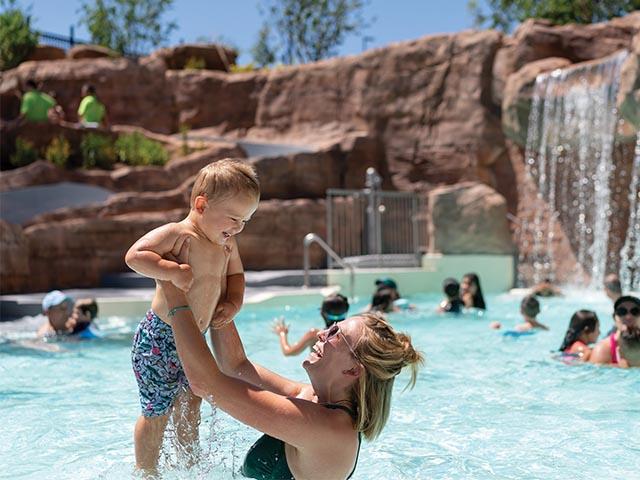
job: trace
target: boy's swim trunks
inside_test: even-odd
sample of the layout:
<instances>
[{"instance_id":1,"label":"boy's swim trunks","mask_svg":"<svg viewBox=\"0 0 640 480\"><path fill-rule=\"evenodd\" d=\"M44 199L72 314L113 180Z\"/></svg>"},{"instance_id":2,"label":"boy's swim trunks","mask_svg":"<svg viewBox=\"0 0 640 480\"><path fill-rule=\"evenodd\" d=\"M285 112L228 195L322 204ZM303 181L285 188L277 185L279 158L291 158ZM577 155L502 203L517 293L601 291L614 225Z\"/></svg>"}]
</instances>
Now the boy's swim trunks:
<instances>
[{"instance_id":1,"label":"boy's swim trunks","mask_svg":"<svg viewBox=\"0 0 640 480\"><path fill-rule=\"evenodd\" d=\"M164 415L168 413L177 394L188 387L188 382L177 353L172 328L162 320L150 309L139 325L134 336L132 352L132 365L138 386L142 411L142 415L149 417Z\"/></svg>"}]
</instances>

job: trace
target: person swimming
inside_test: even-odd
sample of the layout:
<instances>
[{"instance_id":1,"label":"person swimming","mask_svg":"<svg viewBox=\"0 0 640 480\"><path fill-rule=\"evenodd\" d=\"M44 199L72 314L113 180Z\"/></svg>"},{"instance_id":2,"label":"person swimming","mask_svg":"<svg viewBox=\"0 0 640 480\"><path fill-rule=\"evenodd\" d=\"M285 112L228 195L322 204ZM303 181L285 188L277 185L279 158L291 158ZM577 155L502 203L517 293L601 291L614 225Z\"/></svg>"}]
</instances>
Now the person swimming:
<instances>
[{"instance_id":1,"label":"person swimming","mask_svg":"<svg viewBox=\"0 0 640 480\"><path fill-rule=\"evenodd\" d=\"M477 274L473 273L468 273L463 276L462 281L460 285L461 289L461 298L467 308L475 308L483 310L487 309L480 284L480 280Z\"/></svg>"},{"instance_id":2,"label":"person swimming","mask_svg":"<svg viewBox=\"0 0 640 480\"><path fill-rule=\"evenodd\" d=\"M588 310L578 310L572 316L563 341L559 349L560 352L577 356L584 361L588 360L592 350L589 346L597 341L600 333L600 322L595 312Z\"/></svg>"}]
</instances>

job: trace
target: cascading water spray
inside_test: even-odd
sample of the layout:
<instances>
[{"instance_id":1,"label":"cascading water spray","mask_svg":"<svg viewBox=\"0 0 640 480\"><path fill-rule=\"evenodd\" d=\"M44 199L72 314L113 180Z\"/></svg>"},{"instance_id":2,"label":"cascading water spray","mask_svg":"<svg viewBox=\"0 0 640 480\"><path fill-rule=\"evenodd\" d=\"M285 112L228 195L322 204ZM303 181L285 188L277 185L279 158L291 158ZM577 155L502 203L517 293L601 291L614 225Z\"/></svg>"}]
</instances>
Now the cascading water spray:
<instances>
[{"instance_id":1,"label":"cascading water spray","mask_svg":"<svg viewBox=\"0 0 640 480\"><path fill-rule=\"evenodd\" d=\"M637 135L634 159L630 182L629 202L630 210L628 227L624 245L620 253L620 277L623 291L630 291L640 289L640 187L640 130Z\"/></svg>"},{"instance_id":2,"label":"cascading water spray","mask_svg":"<svg viewBox=\"0 0 640 480\"><path fill-rule=\"evenodd\" d=\"M610 181L615 172L613 149L618 114L616 104L621 66L628 52L621 52L600 63L563 69L537 76L530 114L525 155L527 171L536 185L538 198L545 207L539 210L529 224L533 239L532 269L534 282L539 282L546 278L555 279L555 260L553 256L554 227L559 223L572 246L579 264L590 277L592 288L601 286L607 264L608 240L612 207Z\"/></svg>"}]
</instances>

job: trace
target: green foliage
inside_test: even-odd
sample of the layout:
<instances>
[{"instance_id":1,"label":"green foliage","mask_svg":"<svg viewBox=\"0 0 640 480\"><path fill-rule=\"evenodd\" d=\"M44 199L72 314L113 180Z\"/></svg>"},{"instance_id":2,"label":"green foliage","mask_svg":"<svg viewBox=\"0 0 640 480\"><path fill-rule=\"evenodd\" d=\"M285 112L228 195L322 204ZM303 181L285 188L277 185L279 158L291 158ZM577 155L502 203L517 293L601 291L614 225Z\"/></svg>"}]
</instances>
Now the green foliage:
<instances>
[{"instance_id":1,"label":"green foliage","mask_svg":"<svg viewBox=\"0 0 640 480\"><path fill-rule=\"evenodd\" d=\"M0 14L0 70L7 70L15 67L27 58L33 51L38 43L38 34L31 29L31 18L29 14L18 7L15 0L3 0L0 4L4 10Z\"/></svg>"},{"instance_id":2,"label":"green foliage","mask_svg":"<svg viewBox=\"0 0 640 480\"><path fill-rule=\"evenodd\" d=\"M252 72L256 70L257 70L257 66L252 62L249 63L244 65L239 65L235 64L231 65L230 70L231 73L241 73Z\"/></svg>"},{"instance_id":3,"label":"green foliage","mask_svg":"<svg viewBox=\"0 0 640 480\"><path fill-rule=\"evenodd\" d=\"M82 158L82 166L85 168L95 168L110 169L115 162L116 156L112 141L107 136L92 132L83 136L80 147Z\"/></svg>"},{"instance_id":4,"label":"green foliage","mask_svg":"<svg viewBox=\"0 0 640 480\"><path fill-rule=\"evenodd\" d=\"M336 54L338 46L342 44L348 35L358 35L370 25L363 19L363 11L367 0L268 0L268 17L260 31L258 40L252 51L256 63L261 66L272 64L278 55L283 63L288 63L316 61ZM276 37L274 44L269 25L273 25Z\"/></svg>"},{"instance_id":5,"label":"green foliage","mask_svg":"<svg viewBox=\"0 0 640 480\"><path fill-rule=\"evenodd\" d=\"M38 153L33 143L25 139L18 137L15 144L15 152L10 157L10 163L15 167L21 167L33 163L38 157Z\"/></svg>"},{"instance_id":6,"label":"green foliage","mask_svg":"<svg viewBox=\"0 0 640 480\"><path fill-rule=\"evenodd\" d=\"M255 45L252 47L251 52L253 58L256 64L262 67L273 64L276 60L276 53L270 43L271 31L268 24L264 24L260 30L258 35L258 39Z\"/></svg>"},{"instance_id":7,"label":"green foliage","mask_svg":"<svg viewBox=\"0 0 640 480\"><path fill-rule=\"evenodd\" d=\"M79 23L86 25L94 43L108 47L122 54L141 54L166 42L171 32L178 27L175 22L163 23L162 18L165 12L172 4L174 0L83 0L81 8L82 16Z\"/></svg>"},{"instance_id":8,"label":"green foliage","mask_svg":"<svg viewBox=\"0 0 640 480\"><path fill-rule=\"evenodd\" d=\"M589 0L484 0L489 11L487 14L479 5L478 0L469 0L468 7L475 19L474 22L477 27L484 26L509 31L515 23L522 22L529 18L540 18L549 20L555 24L564 24L571 23L588 24L607 20L615 17L622 16L634 10L640 9L640 0L601 0L597 1Z\"/></svg>"},{"instance_id":9,"label":"green foliage","mask_svg":"<svg viewBox=\"0 0 640 480\"><path fill-rule=\"evenodd\" d=\"M46 160L60 167L66 167L69 158L71 154L71 146L67 139L64 136L60 135L52 139L52 140L45 150L45 156Z\"/></svg>"},{"instance_id":10,"label":"green foliage","mask_svg":"<svg viewBox=\"0 0 640 480\"><path fill-rule=\"evenodd\" d=\"M179 129L180 134L182 143L181 144L181 154L184 156L191 154L191 149L188 143L188 133L190 130L190 126L187 124L180 124Z\"/></svg>"},{"instance_id":11,"label":"green foliage","mask_svg":"<svg viewBox=\"0 0 640 480\"><path fill-rule=\"evenodd\" d=\"M204 58L191 56L187 60L184 65L184 69L191 69L200 70L205 68L206 64Z\"/></svg>"},{"instance_id":12,"label":"green foliage","mask_svg":"<svg viewBox=\"0 0 640 480\"><path fill-rule=\"evenodd\" d=\"M138 132L128 134L123 134L119 136L115 143L115 149L119 159L124 163L134 166L153 165L163 166L168 160L169 155L161 143L147 138Z\"/></svg>"}]
</instances>

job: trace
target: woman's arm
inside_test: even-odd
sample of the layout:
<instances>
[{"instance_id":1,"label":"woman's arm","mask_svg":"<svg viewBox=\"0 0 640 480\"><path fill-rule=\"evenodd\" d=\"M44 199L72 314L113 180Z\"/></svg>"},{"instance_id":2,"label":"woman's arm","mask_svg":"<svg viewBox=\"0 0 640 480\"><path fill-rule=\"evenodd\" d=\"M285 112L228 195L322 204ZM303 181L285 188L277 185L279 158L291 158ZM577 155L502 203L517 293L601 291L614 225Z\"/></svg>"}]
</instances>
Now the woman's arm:
<instances>
[{"instance_id":1,"label":"woman's arm","mask_svg":"<svg viewBox=\"0 0 640 480\"><path fill-rule=\"evenodd\" d=\"M192 391L197 395L215 404L230 415L249 426L280 439L297 448L318 448L318 437L335 438L335 416L331 410L309 401L287 397L260 389L244 381L226 376L220 371L197 326L190 310L180 310L168 318L173 330L177 350ZM170 306L184 305L185 294L168 282L160 282Z\"/></svg>"}]
</instances>

